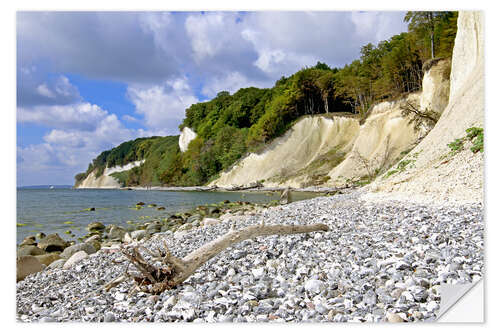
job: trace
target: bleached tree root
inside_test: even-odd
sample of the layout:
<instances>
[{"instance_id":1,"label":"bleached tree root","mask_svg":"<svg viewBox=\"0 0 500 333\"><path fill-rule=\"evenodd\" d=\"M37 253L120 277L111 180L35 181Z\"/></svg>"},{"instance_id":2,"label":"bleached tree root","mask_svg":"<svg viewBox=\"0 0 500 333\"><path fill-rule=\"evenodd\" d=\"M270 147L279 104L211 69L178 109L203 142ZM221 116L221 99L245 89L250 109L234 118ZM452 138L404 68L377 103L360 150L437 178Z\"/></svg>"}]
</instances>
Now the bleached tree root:
<instances>
[{"instance_id":1,"label":"bleached tree root","mask_svg":"<svg viewBox=\"0 0 500 333\"><path fill-rule=\"evenodd\" d=\"M156 255L151 253L155 259L161 262L162 266L158 267L146 261L138 250L142 249L149 253L150 251L142 247L136 247L129 250L122 248L122 252L140 272L142 276L135 276L134 278L141 290L157 294L174 287L182 283L188 278L201 266L206 262L227 248L241 241L252 238L262 236L295 234L329 230L325 224L302 225L266 225L262 224L252 226L238 230L232 230L220 237L204 245L181 259L176 257L171 254L165 242L163 252Z\"/></svg>"}]
</instances>

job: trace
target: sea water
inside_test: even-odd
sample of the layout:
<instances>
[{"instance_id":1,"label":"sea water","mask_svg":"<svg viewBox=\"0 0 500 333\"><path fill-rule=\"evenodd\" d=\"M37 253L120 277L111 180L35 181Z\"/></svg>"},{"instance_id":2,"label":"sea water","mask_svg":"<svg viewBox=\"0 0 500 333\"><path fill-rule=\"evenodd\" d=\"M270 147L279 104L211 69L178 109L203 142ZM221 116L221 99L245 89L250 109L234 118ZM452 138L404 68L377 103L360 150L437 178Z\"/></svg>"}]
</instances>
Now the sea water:
<instances>
[{"instance_id":1,"label":"sea water","mask_svg":"<svg viewBox=\"0 0 500 333\"><path fill-rule=\"evenodd\" d=\"M265 203L279 199L279 193L245 192L205 192L149 190L85 189L57 188L50 189L47 185L47 188L17 188L17 233L16 238L18 244L27 236L42 232L46 234L57 233L66 240L75 240L87 233L86 227L90 222L98 221L106 225L111 224L122 226L129 226L126 221L139 222L145 222L156 219L168 217L173 213L186 211L201 205L219 203L224 200L235 201L247 201L257 203ZM291 196L294 201L313 197L315 195L308 193L295 193ZM142 209L137 210L135 205L139 202L145 203ZM156 204L158 207L147 207L148 204ZM155 209L161 206L165 207L164 211ZM71 234L65 234L67 230L71 230ZM92 206L96 211L89 211Z\"/></svg>"}]
</instances>

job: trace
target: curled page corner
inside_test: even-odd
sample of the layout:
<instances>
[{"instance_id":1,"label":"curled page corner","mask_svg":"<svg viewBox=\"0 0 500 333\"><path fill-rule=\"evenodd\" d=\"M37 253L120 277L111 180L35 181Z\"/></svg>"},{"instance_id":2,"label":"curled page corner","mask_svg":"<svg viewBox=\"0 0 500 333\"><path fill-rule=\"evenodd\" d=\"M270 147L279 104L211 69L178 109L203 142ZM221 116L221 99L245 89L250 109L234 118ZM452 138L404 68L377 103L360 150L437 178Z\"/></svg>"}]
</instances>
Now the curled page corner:
<instances>
[{"instance_id":1,"label":"curled page corner","mask_svg":"<svg viewBox=\"0 0 500 333\"><path fill-rule=\"evenodd\" d=\"M439 287L440 289L441 301L439 313L437 317L437 322L475 322L477 323L484 322L484 284L483 279L476 282L465 284L443 284Z\"/></svg>"}]
</instances>

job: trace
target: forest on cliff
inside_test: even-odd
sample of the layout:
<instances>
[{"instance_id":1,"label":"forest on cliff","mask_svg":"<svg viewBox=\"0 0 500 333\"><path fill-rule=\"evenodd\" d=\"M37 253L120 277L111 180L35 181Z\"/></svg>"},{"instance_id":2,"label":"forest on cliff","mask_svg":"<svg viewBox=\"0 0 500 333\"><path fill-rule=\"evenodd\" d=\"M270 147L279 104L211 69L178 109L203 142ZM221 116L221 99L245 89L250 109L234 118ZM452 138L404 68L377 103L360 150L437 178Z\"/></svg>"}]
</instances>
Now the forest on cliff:
<instances>
[{"instance_id":1,"label":"forest on cliff","mask_svg":"<svg viewBox=\"0 0 500 333\"><path fill-rule=\"evenodd\" d=\"M120 166L134 161L146 159L142 165L113 175L124 186L189 186L206 184L249 152L262 150L271 140L282 135L301 117L305 115L347 113L362 120L369 112L371 106L383 100L393 100L420 89L426 62L431 59L451 57L456 33L458 12L408 12L404 18L408 25L408 31L394 36L375 45L369 43L361 48L359 58L341 68L332 68L327 64L319 62L313 67L305 67L289 77L281 77L272 88L242 88L232 95L226 91L221 91L211 100L191 105L186 111L184 120L178 128L190 127L198 136L190 142L187 152L181 153L178 146L178 136L140 138L125 142L115 148L103 152L88 165L88 171L75 175L76 186L95 170L95 177L101 176L106 167Z\"/></svg>"}]
</instances>

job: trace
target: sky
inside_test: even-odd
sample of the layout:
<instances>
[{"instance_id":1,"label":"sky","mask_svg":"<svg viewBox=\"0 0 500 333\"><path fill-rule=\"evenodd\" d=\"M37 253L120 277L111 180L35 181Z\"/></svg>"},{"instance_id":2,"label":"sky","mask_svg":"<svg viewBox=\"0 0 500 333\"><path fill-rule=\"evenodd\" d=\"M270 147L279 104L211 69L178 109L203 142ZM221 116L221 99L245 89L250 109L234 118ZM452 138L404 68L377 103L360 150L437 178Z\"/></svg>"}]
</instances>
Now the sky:
<instances>
[{"instance_id":1,"label":"sky","mask_svg":"<svg viewBox=\"0 0 500 333\"><path fill-rule=\"evenodd\" d=\"M130 139L156 135L177 135L186 109L192 104L210 99L223 89L232 93L243 87L272 87L281 76L288 76L305 66L313 66L319 61L326 63L331 67L342 67L359 57L360 48L370 42L376 43L408 29L403 20L405 12L317 12L288 12L270 11L248 12L18 12L16 17L17 61L17 185L73 184L75 174L86 170L89 163L101 152Z\"/></svg>"}]
</instances>

